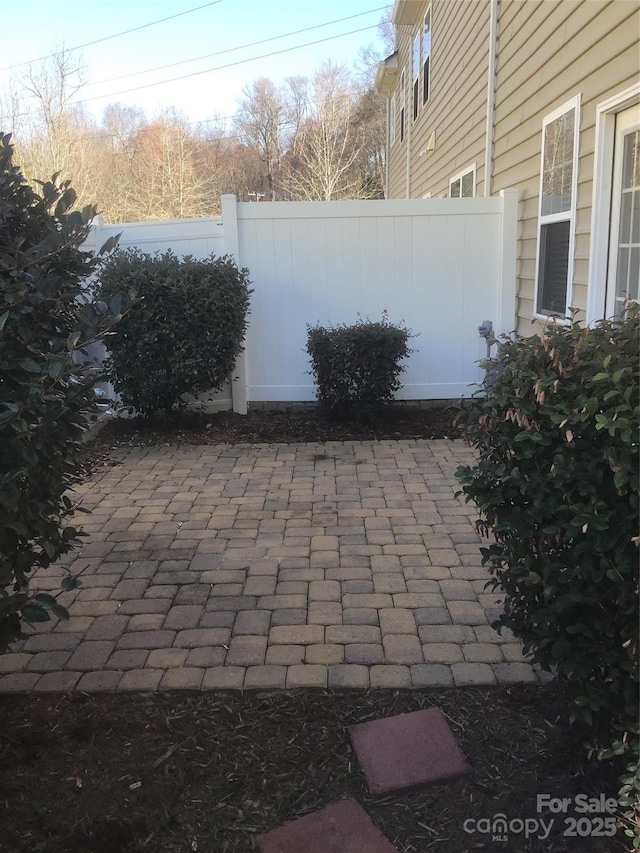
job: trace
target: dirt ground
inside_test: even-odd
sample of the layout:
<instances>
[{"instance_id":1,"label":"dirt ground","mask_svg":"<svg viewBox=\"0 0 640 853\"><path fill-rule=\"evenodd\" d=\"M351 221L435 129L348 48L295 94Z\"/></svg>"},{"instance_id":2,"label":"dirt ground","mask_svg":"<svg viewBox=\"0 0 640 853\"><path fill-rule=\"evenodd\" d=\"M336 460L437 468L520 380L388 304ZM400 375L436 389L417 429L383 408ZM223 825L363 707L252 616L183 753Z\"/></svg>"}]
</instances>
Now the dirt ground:
<instances>
[{"instance_id":1,"label":"dirt ground","mask_svg":"<svg viewBox=\"0 0 640 853\"><path fill-rule=\"evenodd\" d=\"M588 763L578 735L564 724L562 695L556 685L541 687L522 685L505 688L463 688L427 691L282 692L231 694L70 695L66 696L0 697L3 725L0 737L0 801L3 805L0 851L11 853L107 853L147 851L174 853L247 853L256 849L255 835L329 804L344 795L355 797L401 853L461 853L478 850L606 853L625 849L613 839L565 836L564 816L556 817L551 835L543 840L512 833L507 842L492 842L491 835L465 832L463 822L503 813L508 819L536 817L536 794L573 798L578 793L615 796L616 780L612 767ZM369 795L360 768L351 751L347 728L351 724L431 706L441 707L472 768L467 779L413 793L376 800Z\"/></svg>"},{"instance_id":2,"label":"dirt ground","mask_svg":"<svg viewBox=\"0 0 640 853\"><path fill-rule=\"evenodd\" d=\"M232 412L219 412L212 415L189 411L174 419L111 419L93 442L93 449L113 446L150 445L156 444L283 443L346 441L460 438L461 432L454 422L460 411L459 407L446 405L423 409L407 405L392 406L380 418L369 421L348 420L339 422L326 417L313 405L294 405L286 409L251 409L247 415L239 415Z\"/></svg>"}]
</instances>

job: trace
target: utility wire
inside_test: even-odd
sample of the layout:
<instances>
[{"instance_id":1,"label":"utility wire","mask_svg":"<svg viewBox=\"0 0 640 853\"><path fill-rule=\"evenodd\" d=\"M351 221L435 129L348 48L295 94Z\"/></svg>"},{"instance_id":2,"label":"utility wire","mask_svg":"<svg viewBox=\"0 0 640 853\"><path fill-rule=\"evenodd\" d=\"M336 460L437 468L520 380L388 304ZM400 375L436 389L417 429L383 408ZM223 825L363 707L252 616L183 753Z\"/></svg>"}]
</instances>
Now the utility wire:
<instances>
[{"instance_id":1,"label":"utility wire","mask_svg":"<svg viewBox=\"0 0 640 853\"><path fill-rule=\"evenodd\" d=\"M240 117L240 112L233 113L235 114L224 116L216 116L212 118L194 121L185 122L185 126L196 127L207 124L231 121ZM77 139L104 139L106 138L117 139L116 135L105 130L99 130L95 132L78 134ZM137 136L154 131L154 119L146 120L146 125L135 131L133 135ZM216 136L211 140L207 140L214 142L244 138L240 135L236 134L226 134L221 136ZM363 89L361 90L354 90L349 93L354 98L362 96L368 93L370 89ZM307 107L321 103L321 101L316 99L306 98L303 105ZM332 98L322 99L330 102L339 101L343 100L344 96L340 95Z\"/></svg>"},{"instance_id":2,"label":"utility wire","mask_svg":"<svg viewBox=\"0 0 640 853\"><path fill-rule=\"evenodd\" d=\"M145 29L150 27L203 9L218 4L223 0L213 0L213 1L192 9L181 12L165 18L156 20L140 26L104 37L67 49L68 53L78 50L132 33ZM2 68L1 71L17 68L55 56L59 52L57 51L47 55Z\"/></svg>"},{"instance_id":3,"label":"utility wire","mask_svg":"<svg viewBox=\"0 0 640 853\"><path fill-rule=\"evenodd\" d=\"M367 11L297 30L249 43L226 49L205 55L171 63L145 70L87 83L86 86L92 86L115 81L158 71L210 58L256 46L284 38L307 32L384 10L387 6L381 6Z\"/></svg>"},{"instance_id":4,"label":"utility wire","mask_svg":"<svg viewBox=\"0 0 640 853\"><path fill-rule=\"evenodd\" d=\"M93 96L70 102L71 106L87 103L96 100L102 100L120 95L190 78L259 60L329 41L342 37L355 34L377 28L377 24L369 26L291 47L282 49L277 51L211 68L164 80L133 87L104 95Z\"/></svg>"},{"instance_id":5,"label":"utility wire","mask_svg":"<svg viewBox=\"0 0 640 853\"><path fill-rule=\"evenodd\" d=\"M215 115L211 118L185 122L189 126L197 126L214 123L221 123L233 120L240 116L240 112L238 110L233 114L223 116ZM109 134L103 130L92 134L83 133L79 135L83 138L102 138L109 136L116 138L114 134ZM365 95L371 89L358 89L351 92L354 97ZM319 101L307 97L304 101L304 106L308 106L319 103ZM19 118L30 115L30 111L16 113L12 118ZM328 98L327 101L340 100L342 95L332 98ZM72 106L83 103L83 101L76 101L68 105ZM145 115L145 120L148 124L155 119L147 119ZM138 132L148 132L145 127ZM235 137L222 137L225 138L237 138ZM86 100L96 100L94 98ZM292 50L297 48L289 48ZM250 59L245 61L253 61Z\"/></svg>"}]
</instances>

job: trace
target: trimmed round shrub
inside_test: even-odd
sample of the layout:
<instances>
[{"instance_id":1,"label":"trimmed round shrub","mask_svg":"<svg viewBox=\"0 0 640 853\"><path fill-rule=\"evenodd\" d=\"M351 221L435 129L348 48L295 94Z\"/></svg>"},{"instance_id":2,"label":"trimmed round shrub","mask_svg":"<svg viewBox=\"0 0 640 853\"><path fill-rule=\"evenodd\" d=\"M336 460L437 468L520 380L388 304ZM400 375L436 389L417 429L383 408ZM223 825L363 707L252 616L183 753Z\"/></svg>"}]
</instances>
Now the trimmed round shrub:
<instances>
[{"instance_id":1,"label":"trimmed round shrub","mask_svg":"<svg viewBox=\"0 0 640 853\"><path fill-rule=\"evenodd\" d=\"M639 509L638 486L640 426L638 372L640 329L638 306L633 304L624 320L602 322L590 329L578 325L549 327L543 336L504 341L486 397L474 399L464 417L467 438L479 453L477 465L457 470L465 497L475 502L481 513L479 529L495 540L481 552L492 575L489 585L506 593L504 611L495 627L509 627L544 670L553 670L566 685L571 699L571 719L587 724L602 757L627 754L633 759L621 793L627 798L637 784L638 710L638 579Z\"/></svg>"},{"instance_id":2,"label":"trimmed round shrub","mask_svg":"<svg viewBox=\"0 0 640 853\"><path fill-rule=\"evenodd\" d=\"M402 326L389 323L385 313L380 322L359 321L352 325L340 325L333 327L307 326L307 351L310 357L320 406L330 416L338 419L349 418L367 419L379 415L386 405L392 401L395 393L402 386L399 377L406 367L401 363L412 351L407 345L412 333Z\"/></svg>"},{"instance_id":3,"label":"trimmed round shrub","mask_svg":"<svg viewBox=\"0 0 640 853\"><path fill-rule=\"evenodd\" d=\"M250 294L247 270L238 268L230 257L196 260L189 256L181 260L170 251L162 255L152 256L136 249L118 252L107 260L99 275L98 294L106 300L123 289L132 297L131 307L121 323L104 340L110 354L105 364L105 372L127 408L147 416L161 412L167 413L185 406L184 396L220 389L228 379L242 348L246 329Z\"/></svg>"}]
</instances>

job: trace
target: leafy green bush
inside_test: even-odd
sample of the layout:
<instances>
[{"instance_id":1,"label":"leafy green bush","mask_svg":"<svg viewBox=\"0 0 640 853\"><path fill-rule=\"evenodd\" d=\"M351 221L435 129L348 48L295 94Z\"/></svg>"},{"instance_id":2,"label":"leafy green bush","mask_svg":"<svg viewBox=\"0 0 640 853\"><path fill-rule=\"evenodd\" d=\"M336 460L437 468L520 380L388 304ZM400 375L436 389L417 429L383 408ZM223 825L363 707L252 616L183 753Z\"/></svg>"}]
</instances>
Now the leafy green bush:
<instances>
[{"instance_id":1,"label":"leafy green bush","mask_svg":"<svg viewBox=\"0 0 640 853\"><path fill-rule=\"evenodd\" d=\"M181 260L170 252L153 257L136 249L116 253L106 261L100 273L98 295L110 299L121 290L127 290L136 300L126 315L104 341L111 354L105 365L106 376L111 380L126 406L145 415L184 407L183 395L199 393L220 388L228 378L241 351L246 328L250 293L247 270L239 270L230 257Z\"/></svg>"},{"instance_id":2,"label":"leafy green bush","mask_svg":"<svg viewBox=\"0 0 640 853\"><path fill-rule=\"evenodd\" d=\"M551 326L543 337L504 341L498 362L497 380L487 390L486 399L474 399L465 417L467 438L480 451L477 466L460 468L458 474L466 500L474 500L482 514L479 528L495 536L495 542L481 552L493 576L488 585L506 592L505 611L497 625L510 627L545 670L554 669L570 690L572 719L588 724L601 756L632 754L638 745L638 517L639 425L638 356L640 349L640 327L637 304L621 322L604 321L593 328ZM627 796L637 781L637 766L633 764L625 781Z\"/></svg>"},{"instance_id":3,"label":"leafy green bush","mask_svg":"<svg viewBox=\"0 0 640 853\"><path fill-rule=\"evenodd\" d=\"M66 492L79 478L78 448L89 417L97 412L94 378L81 361L82 348L114 319L106 307L96 306L83 296L83 279L94 271L98 260L78 248L87 236L96 209L68 212L77 197L68 182L40 182L38 191L27 182L12 160L13 152L9 136L0 134L0 653L20 634L21 620L44 621L50 619L48 608L63 617L67 614L52 595L29 593L29 575L36 567L46 567L77 544L78 531L64 522L74 509ZM67 577L65 587L72 588L76 580Z\"/></svg>"},{"instance_id":4,"label":"leafy green bush","mask_svg":"<svg viewBox=\"0 0 640 853\"><path fill-rule=\"evenodd\" d=\"M311 359L312 369L318 388L318 399L321 406L331 417L340 418L355 417L365 419L378 415L386 404L393 400L394 392L402 386L398 378L405 368L400 362L413 351L407 347L412 332L402 326L390 324L385 312L379 322L359 321L351 326L341 325L335 327L307 326L307 351Z\"/></svg>"}]
</instances>

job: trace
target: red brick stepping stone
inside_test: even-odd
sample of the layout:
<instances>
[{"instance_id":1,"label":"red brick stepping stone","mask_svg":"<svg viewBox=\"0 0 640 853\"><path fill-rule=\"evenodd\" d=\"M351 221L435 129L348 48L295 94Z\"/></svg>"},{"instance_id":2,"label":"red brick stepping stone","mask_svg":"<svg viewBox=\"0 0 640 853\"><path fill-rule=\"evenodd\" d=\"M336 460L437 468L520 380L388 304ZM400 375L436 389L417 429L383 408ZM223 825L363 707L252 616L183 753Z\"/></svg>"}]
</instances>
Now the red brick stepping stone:
<instances>
[{"instance_id":1,"label":"red brick stepping stone","mask_svg":"<svg viewBox=\"0 0 640 853\"><path fill-rule=\"evenodd\" d=\"M349 730L352 743L366 779L369 790L373 795L383 795L405 791L428 785L446 782L464 776L470 769L460 747L440 710L435 708L399 715L352 726Z\"/></svg>"},{"instance_id":2,"label":"red brick stepping stone","mask_svg":"<svg viewBox=\"0 0 640 853\"><path fill-rule=\"evenodd\" d=\"M353 799L344 799L327 807L281 826L257 837L257 844L261 853L397 853L396 849L382 833L378 830L362 807Z\"/></svg>"}]
</instances>

